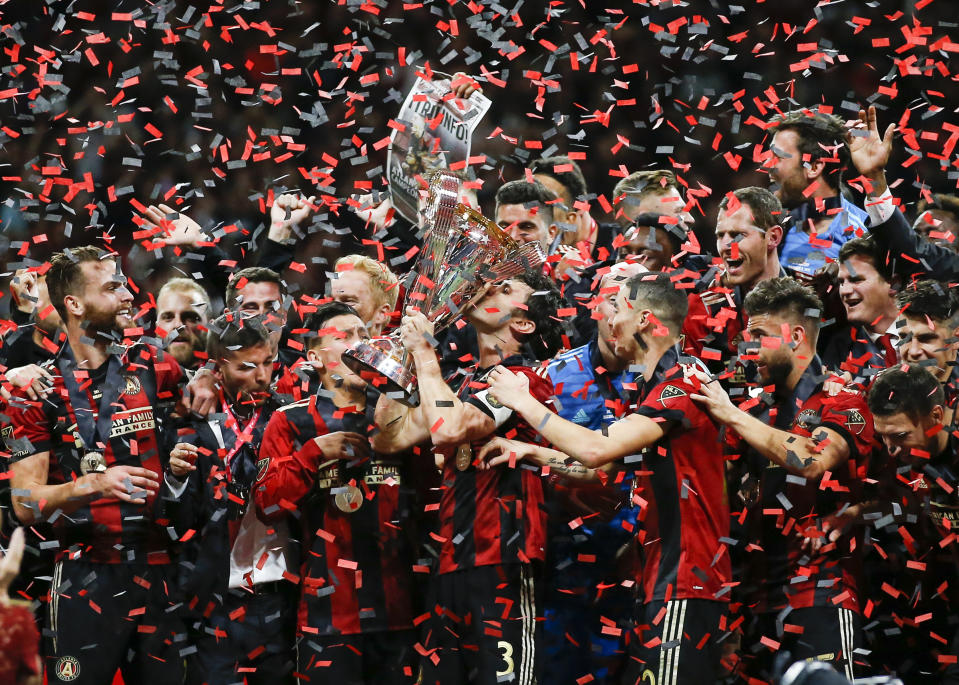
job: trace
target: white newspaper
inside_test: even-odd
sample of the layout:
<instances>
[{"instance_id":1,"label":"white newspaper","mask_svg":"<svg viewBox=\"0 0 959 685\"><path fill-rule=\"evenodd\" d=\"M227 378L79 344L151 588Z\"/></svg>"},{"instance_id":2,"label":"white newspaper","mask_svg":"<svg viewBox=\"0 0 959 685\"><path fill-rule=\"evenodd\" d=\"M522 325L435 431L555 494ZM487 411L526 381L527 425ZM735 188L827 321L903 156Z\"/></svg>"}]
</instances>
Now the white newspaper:
<instances>
[{"instance_id":1,"label":"white newspaper","mask_svg":"<svg viewBox=\"0 0 959 685\"><path fill-rule=\"evenodd\" d=\"M393 130L388 154L387 167L392 206L404 217L415 225L418 223L417 204L419 189L425 173L433 169L447 169L454 163L469 160L472 135L477 125L490 107L491 101L479 92L475 92L466 99L454 98L451 93L451 81L447 78L430 81L418 77L403 105L396 120L402 127Z\"/></svg>"}]
</instances>

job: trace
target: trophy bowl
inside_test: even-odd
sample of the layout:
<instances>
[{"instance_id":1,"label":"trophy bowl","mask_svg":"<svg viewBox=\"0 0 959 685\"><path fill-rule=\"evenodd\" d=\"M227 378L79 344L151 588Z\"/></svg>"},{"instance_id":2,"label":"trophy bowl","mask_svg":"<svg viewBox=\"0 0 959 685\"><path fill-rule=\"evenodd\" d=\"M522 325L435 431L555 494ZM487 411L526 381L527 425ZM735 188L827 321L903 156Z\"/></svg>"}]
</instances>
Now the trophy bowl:
<instances>
[{"instance_id":1,"label":"trophy bowl","mask_svg":"<svg viewBox=\"0 0 959 685\"><path fill-rule=\"evenodd\" d=\"M423 214L426 230L422 249L407 283L407 305L418 308L432 321L437 332L455 322L482 292L487 284L520 275L528 269L542 266L546 257L538 242L520 246L494 223L478 212L458 202L459 178L447 172L438 171L431 178L426 206ZM375 389L408 406L418 406L418 395L412 361L400 341L398 332L358 343L343 353L343 363L370 382Z\"/></svg>"},{"instance_id":2,"label":"trophy bowl","mask_svg":"<svg viewBox=\"0 0 959 685\"><path fill-rule=\"evenodd\" d=\"M343 353L342 358L344 363L355 372L368 380L372 380L375 389L408 406L414 407L418 405L419 401L415 374L409 364L406 350L400 342L397 336L382 336L358 343Z\"/></svg>"}]
</instances>

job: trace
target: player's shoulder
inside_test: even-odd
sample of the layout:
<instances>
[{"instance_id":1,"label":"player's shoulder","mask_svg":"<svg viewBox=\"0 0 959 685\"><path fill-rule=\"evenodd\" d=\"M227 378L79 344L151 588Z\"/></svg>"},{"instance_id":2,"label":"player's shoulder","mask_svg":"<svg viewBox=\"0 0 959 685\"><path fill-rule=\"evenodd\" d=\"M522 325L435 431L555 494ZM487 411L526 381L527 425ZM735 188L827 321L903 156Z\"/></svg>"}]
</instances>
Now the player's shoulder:
<instances>
[{"instance_id":1,"label":"player's shoulder","mask_svg":"<svg viewBox=\"0 0 959 685\"><path fill-rule=\"evenodd\" d=\"M806 404L811 405L817 405L821 407L825 410L829 410L839 413L846 411L855 410L869 414L867 402L865 396L855 388L846 386L835 393L831 395L825 390L818 392L809 399Z\"/></svg>"},{"instance_id":2,"label":"player's shoulder","mask_svg":"<svg viewBox=\"0 0 959 685\"><path fill-rule=\"evenodd\" d=\"M275 410L278 414L283 415L291 413L295 414L305 410L308 411L310 405L311 399L310 397L278 406Z\"/></svg>"},{"instance_id":3,"label":"player's shoulder","mask_svg":"<svg viewBox=\"0 0 959 685\"><path fill-rule=\"evenodd\" d=\"M533 379L538 379L544 383L552 385L550 377L548 364L532 364L528 365L524 364L512 366L506 366L507 369L515 373L521 373Z\"/></svg>"},{"instance_id":4,"label":"player's shoulder","mask_svg":"<svg viewBox=\"0 0 959 685\"><path fill-rule=\"evenodd\" d=\"M550 373L556 373L562 371L571 364L577 364L579 360L588 359L588 344L583 346L560 352L548 362L547 367Z\"/></svg>"}]
</instances>

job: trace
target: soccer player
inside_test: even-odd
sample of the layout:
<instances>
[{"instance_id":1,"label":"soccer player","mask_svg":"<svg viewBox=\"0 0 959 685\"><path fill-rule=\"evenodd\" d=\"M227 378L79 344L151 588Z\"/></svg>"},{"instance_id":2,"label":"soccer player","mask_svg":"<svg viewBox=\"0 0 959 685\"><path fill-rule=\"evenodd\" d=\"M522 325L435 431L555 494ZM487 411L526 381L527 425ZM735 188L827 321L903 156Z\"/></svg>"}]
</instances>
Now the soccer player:
<instances>
[{"instance_id":1,"label":"soccer player","mask_svg":"<svg viewBox=\"0 0 959 685\"><path fill-rule=\"evenodd\" d=\"M832 397L822 389L826 376L815 352L822 304L816 294L790 277L762 281L747 295L743 305L748 318L748 344L756 360L764 391L759 399L747 398L744 404L750 411L735 406L717 381L707 379L693 398L707 408L711 416L733 431L744 443L736 450L746 462L750 476L739 492L749 512L746 570L747 602L757 619L753 630L747 630L744 645L764 646L756 665L758 673L768 667L772 652L769 644L780 644L795 660L814 659L829 662L851 679L854 668L854 650L861 645L861 606L859 600L861 531L853 531L810 557L803 545L804 538L816 535L819 517L828 517L860 502L862 486L872 448L873 431L869 412L861 395L842 391Z\"/></svg>"},{"instance_id":2,"label":"soccer player","mask_svg":"<svg viewBox=\"0 0 959 685\"><path fill-rule=\"evenodd\" d=\"M896 363L899 333L897 329L898 307L896 301L896 279L885 253L880 251L872 237L867 235L861 238L855 238L843 244L839 251L840 265L838 275L839 292L849 326L834 333L822 350L822 358L827 368L849 374L856 383L868 384L870 378L880 370Z\"/></svg>"},{"instance_id":3,"label":"soccer player","mask_svg":"<svg viewBox=\"0 0 959 685\"><path fill-rule=\"evenodd\" d=\"M898 324L899 342L899 354L903 362L926 367L943 386L947 406L954 408L959 398L959 365L956 358L959 353L959 294L956 289L935 281L925 280L912 284L898 294L897 301L901 314Z\"/></svg>"},{"instance_id":4,"label":"soccer player","mask_svg":"<svg viewBox=\"0 0 959 685\"><path fill-rule=\"evenodd\" d=\"M377 394L342 362L341 354L352 344L368 338L367 327L354 308L335 302L320 306L303 324L308 331L306 359L319 371L320 387L314 395L286 406L271 417L260 453L264 468L255 488L256 505L265 519L274 520L294 510L299 518L302 559L298 615L297 675L308 682L334 682L349 685L399 685L416 683L413 580L414 549L410 524L412 500L405 465L398 459L370 452L369 445Z\"/></svg>"},{"instance_id":5,"label":"soccer player","mask_svg":"<svg viewBox=\"0 0 959 685\"><path fill-rule=\"evenodd\" d=\"M275 370L277 374L293 366L301 357L299 351L283 343L287 333L288 310L292 303L286 283L275 271L262 267L248 267L237 272L231 277L226 292L226 310L235 312L245 317L254 316L261 316L271 332L271 339L277 347L277 363Z\"/></svg>"},{"instance_id":6,"label":"soccer player","mask_svg":"<svg viewBox=\"0 0 959 685\"><path fill-rule=\"evenodd\" d=\"M535 395L545 403L553 393L552 385L542 377L539 361L551 358L561 344L556 312L562 300L553 282L536 269L517 277L492 285L465 315L478 332L479 361L455 391L444 382L432 343L432 326L424 316L409 309L401 327L402 339L415 363L421 403L413 410L383 395L377 406L374 448L391 454L431 440L444 470L438 529L432 537L439 545L437 570L433 577L427 603L431 613L424 625L421 647L424 685L455 683L493 684L507 680L521 685L538 681L541 602L541 565L545 557L546 535L543 482L538 468L504 466L482 470L478 455L491 435L535 439L534 429L514 413L489 398L484 386L490 370L500 364L529 379Z\"/></svg>"},{"instance_id":7,"label":"soccer player","mask_svg":"<svg viewBox=\"0 0 959 685\"><path fill-rule=\"evenodd\" d=\"M202 365L206 360L207 327L211 316L210 298L201 285L192 279L184 278L172 278L160 288L156 298L157 335L163 338L165 348L184 368L195 369Z\"/></svg>"},{"instance_id":8,"label":"soccer player","mask_svg":"<svg viewBox=\"0 0 959 685\"><path fill-rule=\"evenodd\" d=\"M632 619L631 592L622 585L616 557L633 537L636 510L628 504L629 481L622 472L615 480L585 482L576 478L563 478L554 485L548 520L550 544L547 553L544 641L545 664L543 682L557 682L591 673L596 683L611 682L624 654L621 637L608 630L611 620L620 628ZM547 375L555 390L554 405L559 416L594 430L613 423L628 409L637 374L630 370L631 356L616 356L610 324L619 287L631 276L645 270L641 265L622 262L613 265L602 279L595 308L598 332L588 344L558 355L547 367ZM584 515L588 515L578 527L569 525ZM555 463L550 473L558 473Z\"/></svg>"},{"instance_id":9,"label":"soccer player","mask_svg":"<svg viewBox=\"0 0 959 685\"><path fill-rule=\"evenodd\" d=\"M780 256L785 269L810 276L830 261L837 261L841 245L862 232L868 214L842 196L842 173L852 166L845 124L838 116L803 109L778 114L768 122L773 133L767 159L762 168L768 171L776 195L790 214L792 220L784 236Z\"/></svg>"},{"instance_id":10,"label":"soccer player","mask_svg":"<svg viewBox=\"0 0 959 685\"><path fill-rule=\"evenodd\" d=\"M193 531L178 559L179 587L189 611L188 617L196 650L188 657L188 683L226 685L246 679L248 683L292 683L293 659L293 603L296 587L289 579L298 570L285 519L267 526L256 517L252 489L261 468L265 470L267 461L257 456L267 424L280 405L280 399L269 391L275 350L268 330L258 317L244 318L229 312L209 324L208 352L218 380L218 407L207 419L193 419L177 431L162 492L163 503L181 536Z\"/></svg>"},{"instance_id":11,"label":"soccer player","mask_svg":"<svg viewBox=\"0 0 959 685\"><path fill-rule=\"evenodd\" d=\"M959 569L954 543L956 526L959 522L959 439L956 434L954 409L948 406L941 384L929 370L917 365L894 367L877 375L868 395L869 408L873 416L876 434L896 468L888 498L877 504L882 516L875 525L889 530L887 553L897 566L894 591L881 593L876 601L884 617L891 613L890 627L899 637L888 648L901 657L895 667L906 682L959 683L959 633L955 620L959 599L955 580Z\"/></svg>"},{"instance_id":12,"label":"soccer player","mask_svg":"<svg viewBox=\"0 0 959 685\"><path fill-rule=\"evenodd\" d=\"M553 203L557 202L558 198L541 184L536 182L531 183L525 180L515 180L502 185L496 192L495 222L520 245L532 242L539 242L547 254L552 249L558 229L554 219Z\"/></svg>"},{"instance_id":13,"label":"soccer player","mask_svg":"<svg viewBox=\"0 0 959 685\"><path fill-rule=\"evenodd\" d=\"M633 276L619 289L612 325L616 354L632 359L632 367L641 370L638 410L597 432L553 415L531 391L527 378L499 366L490 373L490 393L497 402L511 408L556 448L589 468L600 468L622 460L622 467L635 471L632 502L640 508L637 541L643 551L643 566L634 570L641 597L636 608L637 634L631 635L624 684L714 682L720 674L721 636L731 580L729 556L724 546L729 534L729 512L724 487L722 454L716 448L718 428L690 398L696 387L685 380L687 369L681 362L696 363L692 358L682 358L677 344L687 305L686 295L663 273L649 273Z\"/></svg>"},{"instance_id":14,"label":"soccer player","mask_svg":"<svg viewBox=\"0 0 959 685\"><path fill-rule=\"evenodd\" d=\"M594 261L604 262L611 257L614 250L613 241L618 232L616 224L599 223L590 215L587 184L581 168L576 161L567 156L552 156L533 160L529 166L534 179L561 200L554 205L554 221L560 231L561 244L576 249L582 255Z\"/></svg>"},{"instance_id":15,"label":"soccer player","mask_svg":"<svg viewBox=\"0 0 959 685\"><path fill-rule=\"evenodd\" d=\"M739 345L745 325L742 302L747 293L760 282L783 275L778 253L783 236L783 209L778 199L768 190L756 187L747 187L730 192L721 200L715 232L718 252L725 269L715 284L700 293L694 292L689 295L689 313L682 327L686 352L704 360L711 368L735 371L734 382L741 385L747 379L739 358Z\"/></svg>"},{"instance_id":16,"label":"soccer player","mask_svg":"<svg viewBox=\"0 0 959 685\"><path fill-rule=\"evenodd\" d=\"M371 337L380 336L389 324L396 305L399 293L398 279L394 273L384 265L366 256L353 254L342 257L334 264L335 277L331 282L331 294L334 301L341 302L354 307L364 322Z\"/></svg>"},{"instance_id":17,"label":"soccer player","mask_svg":"<svg viewBox=\"0 0 959 685\"><path fill-rule=\"evenodd\" d=\"M126 333L136 327L132 295L115 255L90 246L64 251L53 256L46 278L51 301L64 322L67 340L57 356L50 395L38 403L16 394L6 408L12 426L6 443L12 454L13 503L17 518L26 525L45 520L54 526L59 559L54 571L45 635L50 637L45 664L49 679L94 684L109 682L119 667L128 683L172 683L182 678L182 663L174 637L182 629L169 609L174 576L170 558L171 536L153 512L165 455L159 449L159 433L165 412L164 403L172 404L184 373L173 358L145 344L123 345Z\"/></svg>"},{"instance_id":18,"label":"soccer player","mask_svg":"<svg viewBox=\"0 0 959 685\"><path fill-rule=\"evenodd\" d=\"M618 182L613 192L615 198L621 198L619 217L626 243L622 248L622 256L633 255L642 258L642 263L651 271L659 271L668 269L685 241L694 220L687 210L687 204L682 196L679 184L674 173L668 170L645 170L632 173ZM645 217L642 223L636 223L641 217ZM650 222L645 218L658 217Z\"/></svg>"}]
</instances>

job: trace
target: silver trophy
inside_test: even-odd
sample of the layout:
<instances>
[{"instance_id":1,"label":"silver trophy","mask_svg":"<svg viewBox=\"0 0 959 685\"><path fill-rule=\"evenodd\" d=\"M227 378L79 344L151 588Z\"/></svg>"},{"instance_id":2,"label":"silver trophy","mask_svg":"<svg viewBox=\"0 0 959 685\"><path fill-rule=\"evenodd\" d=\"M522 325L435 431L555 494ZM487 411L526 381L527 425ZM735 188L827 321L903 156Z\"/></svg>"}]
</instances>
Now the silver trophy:
<instances>
[{"instance_id":1,"label":"silver trophy","mask_svg":"<svg viewBox=\"0 0 959 685\"><path fill-rule=\"evenodd\" d=\"M406 306L418 308L433 324L436 333L457 320L488 284L515 277L544 263L546 256L538 242L520 246L494 223L478 212L459 202L459 178L447 172L438 171L431 178L423 219L426 230L420 254L407 283ZM372 372L376 389L409 406L417 406L419 401L413 363L396 333L358 343L343 353L343 361L357 373Z\"/></svg>"}]
</instances>

